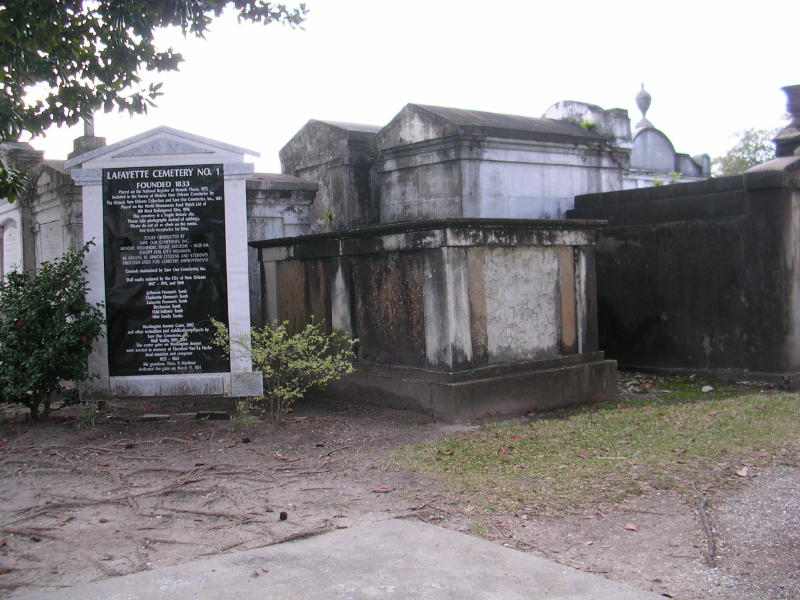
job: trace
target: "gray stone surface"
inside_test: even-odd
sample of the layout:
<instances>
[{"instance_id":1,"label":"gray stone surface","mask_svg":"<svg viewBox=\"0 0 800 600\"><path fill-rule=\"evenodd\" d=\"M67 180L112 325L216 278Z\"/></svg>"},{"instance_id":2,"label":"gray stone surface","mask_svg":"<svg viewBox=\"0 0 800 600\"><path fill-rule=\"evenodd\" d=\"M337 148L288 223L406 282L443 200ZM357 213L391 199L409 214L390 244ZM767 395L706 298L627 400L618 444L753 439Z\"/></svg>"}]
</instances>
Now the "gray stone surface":
<instances>
[{"instance_id":1,"label":"gray stone surface","mask_svg":"<svg viewBox=\"0 0 800 600\"><path fill-rule=\"evenodd\" d=\"M312 232L322 232L378 222L377 206L373 200L370 181L374 150L371 144L380 127L369 125L316 120L312 119L304 125L280 151L282 172L319 184L319 191L312 207Z\"/></svg>"},{"instance_id":2,"label":"gray stone surface","mask_svg":"<svg viewBox=\"0 0 800 600\"><path fill-rule=\"evenodd\" d=\"M373 398L379 403L418 409L446 421L462 420L613 399L615 395L615 367L597 349L593 243L598 222L491 219L454 219L375 226L343 232L257 242L262 264L266 318L304 325L313 314L328 326L335 323L357 340L357 374L334 387L342 393Z\"/></svg>"},{"instance_id":3,"label":"gray stone surface","mask_svg":"<svg viewBox=\"0 0 800 600\"><path fill-rule=\"evenodd\" d=\"M601 230L596 248L600 346L623 366L689 372L702 371L726 378L765 379L797 388L800 382L800 235L795 225L800 217L800 157L781 157L755 167L740 176L712 179L708 181L577 197L571 216L582 219L604 219L609 222Z\"/></svg>"},{"instance_id":4,"label":"gray stone surface","mask_svg":"<svg viewBox=\"0 0 800 600\"><path fill-rule=\"evenodd\" d=\"M391 520L376 524L329 533L311 538L248 551L224 555L171 567L45 593L22 596L19 600L186 600L241 600L252 598L322 600L384 598L420 599L585 600L655 600L663 597L655 593L639 590L464 534L409 520Z\"/></svg>"}]
</instances>

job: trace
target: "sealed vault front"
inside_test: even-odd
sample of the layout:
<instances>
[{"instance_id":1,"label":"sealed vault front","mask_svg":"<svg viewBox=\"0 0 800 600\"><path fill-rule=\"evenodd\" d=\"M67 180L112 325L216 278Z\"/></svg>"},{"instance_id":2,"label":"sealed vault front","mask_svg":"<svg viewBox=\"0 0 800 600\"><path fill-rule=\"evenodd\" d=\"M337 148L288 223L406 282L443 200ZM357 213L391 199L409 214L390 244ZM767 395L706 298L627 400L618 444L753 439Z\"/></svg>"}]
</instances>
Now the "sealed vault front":
<instances>
[{"instance_id":1,"label":"sealed vault front","mask_svg":"<svg viewBox=\"0 0 800 600\"><path fill-rule=\"evenodd\" d=\"M228 324L226 269L225 210L223 164L155 166L103 169L103 213L106 304L108 319L108 360L110 376L208 373L230 371L229 361L210 341L212 334L211 318Z\"/></svg>"}]
</instances>

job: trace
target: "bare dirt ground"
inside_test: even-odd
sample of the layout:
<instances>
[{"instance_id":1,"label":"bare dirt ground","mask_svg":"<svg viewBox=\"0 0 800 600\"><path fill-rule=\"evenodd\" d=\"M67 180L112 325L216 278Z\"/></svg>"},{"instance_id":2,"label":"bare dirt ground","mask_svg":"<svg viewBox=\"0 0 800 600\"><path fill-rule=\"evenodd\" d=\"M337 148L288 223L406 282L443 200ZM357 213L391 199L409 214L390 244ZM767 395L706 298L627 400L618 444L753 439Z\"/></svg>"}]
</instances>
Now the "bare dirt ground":
<instances>
[{"instance_id":1,"label":"bare dirt ground","mask_svg":"<svg viewBox=\"0 0 800 600\"><path fill-rule=\"evenodd\" d=\"M141 415L156 412L183 412L231 406L160 405L150 402L114 406L92 426L78 429L74 420L54 420L36 425L11 417L0 424L0 598L13 596L175 564L216 553L248 549L389 518L415 518L473 534L670 597L688 599L777 600L800 599L800 468L787 464L742 480L734 487L710 497L706 508L716 549L716 567L707 565L708 539L696 504L670 494L640 496L616 508L599 507L596 511L545 518L523 512L506 513L461 507L448 501L447 484L398 467L386 454L396 446L459 433L463 428L439 424L415 413L368 406L317 402L300 405L282 425L179 418L143 423Z\"/></svg>"}]
</instances>

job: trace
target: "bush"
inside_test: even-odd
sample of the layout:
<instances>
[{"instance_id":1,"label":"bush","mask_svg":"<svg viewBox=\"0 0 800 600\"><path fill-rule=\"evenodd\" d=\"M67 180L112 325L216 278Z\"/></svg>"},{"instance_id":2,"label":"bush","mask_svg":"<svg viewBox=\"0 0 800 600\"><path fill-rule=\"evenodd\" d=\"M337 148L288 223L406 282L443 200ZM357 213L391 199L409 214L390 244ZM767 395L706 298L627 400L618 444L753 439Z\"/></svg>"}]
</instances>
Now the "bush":
<instances>
[{"instance_id":1,"label":"bush","mask_svg":"<svg viewBox=\"0 0 800 600\"><path fill-rule=\"evenodd\" d=\"M55 401L59 399L65 404L77 402L77 390L64 384L85 380L91 377L88 368L88 359L93 342L99 337L104 319L99 306L93 306L86 301L87 286L83 259L89 248L91 242L78 249L71 250L59 259L43 263L37 273L11 271L0 283L0 401L23 404L29 409L32 419L48 416Z\"/></svg>"},{"instance_id":2,"label":"bush","mask_svg":"<svg viewBox=\"0 0 800 600\"><path fill-rule=\"evenodd\" d=\"M302 398L310 391L321 390L329 383L337 380L353 371L354 353L352 349L355 341L340 331L325 334L318 323L314 322L312 317L312 322L296 333L291 334L288 320L251 329L250 336L231 340L227 327L218 321L213 321L215 329L214 343L230 356L233 351L251 355L253 371L262 371L264 382L264 395L259 399L275 420L290 409L294 402Z\"/></svg>"}]
</instances>

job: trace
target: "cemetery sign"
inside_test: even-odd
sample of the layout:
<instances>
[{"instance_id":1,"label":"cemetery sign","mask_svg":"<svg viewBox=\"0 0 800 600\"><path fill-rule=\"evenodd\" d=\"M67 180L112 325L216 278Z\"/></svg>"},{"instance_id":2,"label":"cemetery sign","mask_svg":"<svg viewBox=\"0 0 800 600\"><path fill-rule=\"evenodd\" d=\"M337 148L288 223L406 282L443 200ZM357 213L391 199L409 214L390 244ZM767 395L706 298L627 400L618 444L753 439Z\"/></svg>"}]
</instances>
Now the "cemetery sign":
<instances>
[{"instance_id":1,"label":"cemetery sign","mask_svg":"<svg viewBox=\"0 0 800 600\"><path fill-rule=\"evenodd\" d=\"M256 152L168 127L159 127L108 146L101 146L67 160L64 165L82 191L82 226L84 242L94 242L85 258L89 302L103 302L106 319L106 333L94 343L88 366L95 377L80 384L81 399L94 401L119 398L220 396L227 397L257 396L263 393L262 373L253 372L249 353L237 352L228 357L212 344L212 318L226 324L233 340L247 336L250 330L250 292L248 267L246 182L254 167L243 158Z\"/></svg>"},{"instance_id":2,"label":"cemetery sign","mask_svg":"<svg viewBox=\"0 0 800 600\"><path fill-rule=\"evenodd\" d=\"M225 247L223 164L135 167L103 169L104 247L109 370L111 376L220 372L229 370L229 361L210 342L212 331L210 318L228 323Z\"/></svg>"}]
</instances>

